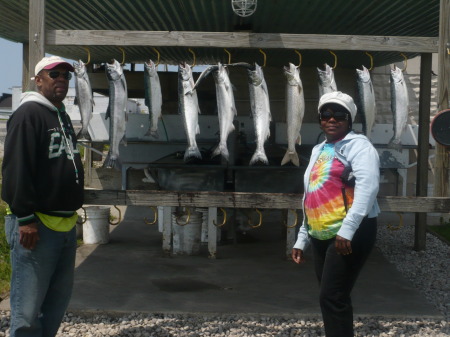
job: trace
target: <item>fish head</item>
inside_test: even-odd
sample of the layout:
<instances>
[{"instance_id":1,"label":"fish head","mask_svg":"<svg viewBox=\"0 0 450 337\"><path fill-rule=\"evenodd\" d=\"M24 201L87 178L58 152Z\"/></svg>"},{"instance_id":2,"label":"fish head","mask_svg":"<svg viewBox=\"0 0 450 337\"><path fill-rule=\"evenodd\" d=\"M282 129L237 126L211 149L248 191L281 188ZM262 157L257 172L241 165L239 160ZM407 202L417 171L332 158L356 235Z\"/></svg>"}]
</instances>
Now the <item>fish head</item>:
<instances>
[{"instance_id":1,"label":"fish head","mask_svg":"<svg viewBox=\"0 0 450 337\"><path fill-rule=\"evenodd\" d=\"M221 83L225 82L226 78L228 78L228 70L224 65L219 62L217 67L218 67L216 71L214 71L213 75L217 83Z\"/></svg>"},{"instance_id":2,"label":"fish head","mask_svg":"<svg viewBox=\"0 0 450 337\"><path fill-rule=\"evenodd\" d=\"M150 59L148 63L146 62L144 62L144 71L150 75L150 76L154 76L156 73L157 72L155 63Z\"/></svg>"},{"instance_id":3,"label":"fish head","mask_svg":"<svg viewBox=\"0 0 450 337\"><path fill-rule=\"evenodd\" d=\"M86 69L85 64L82 60L79 60L78 63L76 62L73 63L74 71L76 75L76 76L81 77L86 73Z\"/></svg>"},{"instance_id":4,"label":"fish head","mask_svg":"<svg viewBox=\"0 0 450 337\"><path fill-rule=\"evenodd\" d=\"M192 77L192 71L190 66L185 62L179 64L178 72L179 74L179 78L184 81L189 81Z\"/></svg>"},{"instance_id":5,"label":"fish head","mask_svg":"<svg viewBox=\"0 0 450 337\"><path fill-rule=\"evenodd\" d=\"M325 70L321 70L320 68L317 68L318 72L319 80L320 83L324 85L329 85L332 83L333 77L333 73L332 69L329 65L325 63Z\"/></svg>"},{"instance_id":6,"label":"fish head","mask_svg":"<svg viewBox=\"0 0 450 337\"><path fill-rule=\"evenodd\" d=\"M116 81L120 79L123 74L123 70L121 65L120 64L117 60L113 59L111 63L106 63L106 69L107 77L111 80Z\"/></svg>"},{"instance_id":7,"label":"fish head","mask_svg":"<svg viewBox=\"0 0 450 337\"><path fill-rule=\"evenodd\" d=\"M283 67L284 73L288 81L288 82L297 81L299 80L299 71L298 67L291 63L289 63L289 66L285 66Z\"/></svg>"},{"instance_id":8,"label":"fish head","mask_svg":"<svg viewBox=\"0 0 450 337\"><path fill-rule=\"evenodd\" d=\"M370 80L370 73L368 69L363 65L362 68L363 68L362 70L358 69L356 69L358 79L363 82L369 82Z\"/></svg>"},{"instance_id":9,"label":"fish head","mask_svg":"<svg viewBox=\"0 0 450 337\"><path fill-rule=\"evenodd\" d=\"M400 82L404 80L403 73L403 71L399 68L394 65L394 66L391 70L391 81L396 82Z\"/></svg>"},{"instance_id":10,"label":"fish head","mask_svg":"<svg viewBox=\"0 0 450 337\"><path fill-rule=\"evenodd\" d=\"M260 86L263 81L263 77L264 79L262 68L256 62L254 70L252 70L248 69L248 71L249 83L255 86Z\"/></svg>"}]
</instances>

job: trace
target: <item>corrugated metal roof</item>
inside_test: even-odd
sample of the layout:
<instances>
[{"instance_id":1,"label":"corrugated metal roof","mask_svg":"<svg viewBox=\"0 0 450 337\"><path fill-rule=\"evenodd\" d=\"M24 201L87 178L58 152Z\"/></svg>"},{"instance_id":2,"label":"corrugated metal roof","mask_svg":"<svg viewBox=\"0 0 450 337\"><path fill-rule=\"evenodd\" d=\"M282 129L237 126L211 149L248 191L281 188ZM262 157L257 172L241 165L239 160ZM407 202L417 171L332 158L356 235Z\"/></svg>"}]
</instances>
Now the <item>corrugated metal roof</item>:
<instances>
[{"instance_id":1,"label":"corrugated metal roof","mask_svg":"<svg viewBox=\"0 0 450 337\"><path fill-rule=\"evenodd\" d=\"M77 1L55 0L46 0L46 28L50 30L121 30L233 32L244 31L262 33L316 34L439 37L439 0L406 0L400 1L380 0L259 0L256 13L243 19L232 12L231 0L136 0L132 1L112 0L81 0ZM0 0L0 36L16 42L28 42L28 0ZM211 64L219 61L226 62L228 57L222 48L194 48L198 64ZM363 64L368 65L369 60L363 51L336 51L340 67L357 67ZM174 47L160 47L162 62L172 64L191 60L192 56L186 48ZM333 63L333 58L327 50L302 50L302 46L297 47L302 53L303 65L319 65L326 62ZM101 46L91 46L90 50L93 63L100 63L108 61L112 58L121 59L121 52L117 47ZM292 50L272 49L267 51L267 64L276 66L292 62L297 62L298 58ZM86 59L86 51L78 46L48 46L45 51L71 59ZM125 47L127 63L141 63L146 59L156 57L151 47ZM262 62L262 56L257 49L237 49L228 49L232 54L232 61ZM372 52L376 66L403 60L399 53L390 52ZM410 53L408 57L416 56Z\"/></svg>"}]
</instances>

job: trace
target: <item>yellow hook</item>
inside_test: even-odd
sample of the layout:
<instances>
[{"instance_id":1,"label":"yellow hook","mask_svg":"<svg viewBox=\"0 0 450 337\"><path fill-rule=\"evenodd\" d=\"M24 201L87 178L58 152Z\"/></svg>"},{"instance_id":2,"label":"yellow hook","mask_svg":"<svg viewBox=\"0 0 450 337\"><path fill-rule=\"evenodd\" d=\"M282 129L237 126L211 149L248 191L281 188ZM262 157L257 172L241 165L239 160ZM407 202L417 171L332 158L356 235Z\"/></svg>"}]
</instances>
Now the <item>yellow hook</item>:
<instances>
[{"instance_id":1,"label":"yellow hook","mask_svg":"<svg viewBox=\"0 0 450 337\"><path fill-rule=\"evenodd\" d=\"M86 63L85 62L85 66L89 64L90 63L90 59L91 55L90 57L90 52L89 48L85 47L82 47L83 49L87 51L88 55L88 59Z\"/></svg>"},{"instance_id":2,"label":"yellow hook","mask_svg":"<svg viewBox=\"0 0 450 337\"><path fill-rule=\"evenodd\" d=\"M293 51L298 54L299 58L299 63L298 67L300 67L302 63L302 56L300 52L296 50Z\"/></svg>"},{"instance_id":3,"label":"yellow hook","mask_svg":"<svg viewBox=\"0 0 450 337\"><path fill-rule=\"evenodd\" d=\"M259 49L259 52L263 54L264 58L264 60L263 58L264 62L262 66L263 67L267 66L266 65L266 61L267 57L265 53L262 49Z\"/></svg>"},{"instance_id":4,"label":"yellow hook","mask_svg":"<svg viewBox=\"0 0 450 337\"><path fill-rule=\"evenodd\" d=\"M122 66L125 62L125 51L122 47L118 47L122 52L122 60L121 64Z\"/></svg>"},{"instance_id":5,"label":"yellow hook","mask_svg":"<svg viewBox=\"0 0 450 337\"><path fill-rule=\"evenodd\" d=\"M329 51L334 57L334 67L333 65L332 69L335 69L337 65L337 55L333 52L331 50Z\"/></svg>"},{"instance_id":6,"label":"yellow hook","mask_svg":"<svg viewBox=\"0 0 450 337\"><path fill-rule=\"evenodd\" d=\"M115 205L113 207L117 210L119 214L117 222L113 223L114 222L109 221L110 225L118 225L122 219L121 216L121 212L119 208Z\"/></svg>"},{"instance_id":7,"label":"yellow hook","mask_svg":"<svg viewBox=\"0 0 450 337\"><path fill-rule=\"evenodd\" d=\"M387 228L390 228L388 229L395 231L393 230L398 230L402 228L404 224L403 221L402 213L398 213L397 211L397 214L399 217L400 218L399 225L395 227L390 224L387 224Z\"/></svg>"},{"instance_id":8,"label":"yellow hook","mask_svg":"<svg viewBox=\"0 0 450 337\"><path fill-rule=\"evenodd\" d=\"M284 223L287 228L295 228L297 226L298 222L298 215L296 211L292 209L288 210L295 214L295 220L293 225L289 226L288 227L286 220Z\"/></svg>"},{"instance_id":9,"label":"yellow hook","mask_svg":"<svg viewBox=\"0 0 450 337\"><path fill-rule=\"evenodd\" d=\"M155 63L155 67L157 67L159 65L160 61L160 54L158 50L156 48L152 47L153 51L155 51L157 55L157 62Z\"/></svg>"},{"instance_id":10,"label":"yellow hook","mask_svg":"<svg viewBox=\"0 0 450 337\"><path fill-rule=\"evenodd\" d=\"M184 214L179 216L179 217L176 218L176 223L181 226L183 226L187 225L190 221L190 214L191 216L189 209L189 208L186 209L187 213L186 213L187 215L186 222L183 224L179 222L179 220Z\"/></svg>"},{"instance_id":11,"label":"yellow hook","mask_svg":"<svg viewBox=\"0 0 450 337\"><path fill-rule=\"evenodd\" d=\"M259 223L256 225L252 225L252 222L250 218L248 219L248 223L251 228L257 228L261 226L262 222L262 214L259 210L255 208L255 210L259 215Z\"/></svg>"},{"instance_id":12,"label":"yellow hook","mask_svg":"<svg viewBox=\"0 0 450 337\"><path fill-rule=\"evenodd\" d=\"M144 221L144 222L149 225L152 225L156 223L158 219L158 213L156 207L152 206L148 206L153 210L154 214L154 220L150 222L148 220L145 216Z\"/></svg>"},{"instance_id":13,"label":"yellow hook","mask_svg":"<svg viewBox=\"0 0 450 337\"><path fill-rule=\"evenodd\" d=\"M370 68L367 70L371 71L373 68L373 57L370 53L366 52L364 53L369 56L370 60Z\"/></svg>"},{"instance_id":14,"label":"yellow hook","mask_svg":"<svg viewBox=\"0 0 450 337\"><path fill-rule=\"evenodd\" d=\"M223 209L225 208L220 208L221 212L222 210L223 216L223 220L222 224L216 224L216 223L213 219L213 224L218 227L221 227L225 225L227 219L227 215L225 210Z\"/></svg>"},{"instance_id":15,"label":"yellow hook","mask_svg":"<svg viewBox=\"0 0 450 337\"><path fill-rule=\"evenodd\" d=\"M401 57L402 55L404 59L403 63L404 61L404 69L402 69L402 73L403 72L407 69L407 58L405 54L401 53L400 52Z\"/></svg>"},{"instance_id":16,"label":"yellow hook","mask_svg":"<svg viewBox=\"0 0 450 337\"><path fill-rule=\"evenodd\" d=\"M196 56L194 52L190 47L188 50L193 56L193 65L192 63L191 68L195 66L196 62Z\"/></svg>"},{"instance_id":17,"label":"yellow hook","mask_svg":"<svg viewBox=\"0 0 450 337\"><path fill-rule=\"evenodd\" d=\"M231 54L225 47L224 50L228 55L228 64L231 64Z\"/></svg>"},{"instance_id":18,"label":"yellow hook","mask_svg":"<svg viewBox=\"0 0 450 337\"><path fill-rule=\"evenodd\" d=\"M80 208L83 210L84 214L82 217L83 221L80 223L83 224L87 221L86 209L83 207Z\"/></svg>"}]
</instances>

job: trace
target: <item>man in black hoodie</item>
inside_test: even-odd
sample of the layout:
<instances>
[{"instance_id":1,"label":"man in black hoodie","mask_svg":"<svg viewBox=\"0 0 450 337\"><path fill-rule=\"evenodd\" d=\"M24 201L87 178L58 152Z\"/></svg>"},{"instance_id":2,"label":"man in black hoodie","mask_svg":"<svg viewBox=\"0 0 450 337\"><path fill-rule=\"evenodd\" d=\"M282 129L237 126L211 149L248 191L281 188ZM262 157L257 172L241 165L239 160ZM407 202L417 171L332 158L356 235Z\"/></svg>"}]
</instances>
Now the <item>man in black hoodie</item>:
<instances>
[{"instance_id":1,"label":"man in black hoodie","mask_svg":"<svg viewBox=\"0 0 450 337\"><path fill-rule=\"evenodd\" d=\"M11 251L12 274L10 303L11 309L11 319L10 336L55 336L57 332L70 299L73 283L76 248L76 232L75 225L78 216L76 212L83 204L84 173L79 151L76 145L76 137L69 117L65 110L63 101L67 93L73 67L59 57L54 56L43 58L36 66L34 79L38 92L27 92L22 94L20 107L12 114L7 124L2 171L2 198L9 206L8 214L5 218L5 231Z\"/></svg>"}]
</instances>

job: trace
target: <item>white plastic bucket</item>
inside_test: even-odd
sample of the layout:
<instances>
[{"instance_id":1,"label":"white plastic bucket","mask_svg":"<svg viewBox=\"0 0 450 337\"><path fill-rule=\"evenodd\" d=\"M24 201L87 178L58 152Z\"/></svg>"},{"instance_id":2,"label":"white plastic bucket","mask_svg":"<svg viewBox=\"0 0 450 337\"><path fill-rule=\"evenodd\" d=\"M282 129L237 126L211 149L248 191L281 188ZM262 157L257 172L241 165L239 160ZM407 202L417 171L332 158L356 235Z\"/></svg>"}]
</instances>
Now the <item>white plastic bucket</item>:
<instances>
[{"instance_id":1,"label":"white plastic bucket","mask_svg":"<svg viewBox=\"0 0 450 337\"><path fill-rule=\"evenodd\" d=\"M177 216L173 214L172 217L173 243L173 253L176 255L198 255L200 252L200 245L201 229L202 217L200 213L196 212L192 212L189 217L189 223L185 225L181 225L177 224ZM186 223L187 215L183 215L178 219L179 223Z\"/></svg>"},{"instance_id":2,"label":"white plastic bucket","mask_svg":"<svg viewBox=\"0 0 450 337\"><path fill-rule=\"evenodd\" d=\"M92 206L88 207L85 207L86 217L85 221L83 225L83 240L84 244L105 244L109 242L109 225L110 208L107 206Z\"/></svg>"}]
</instances>

